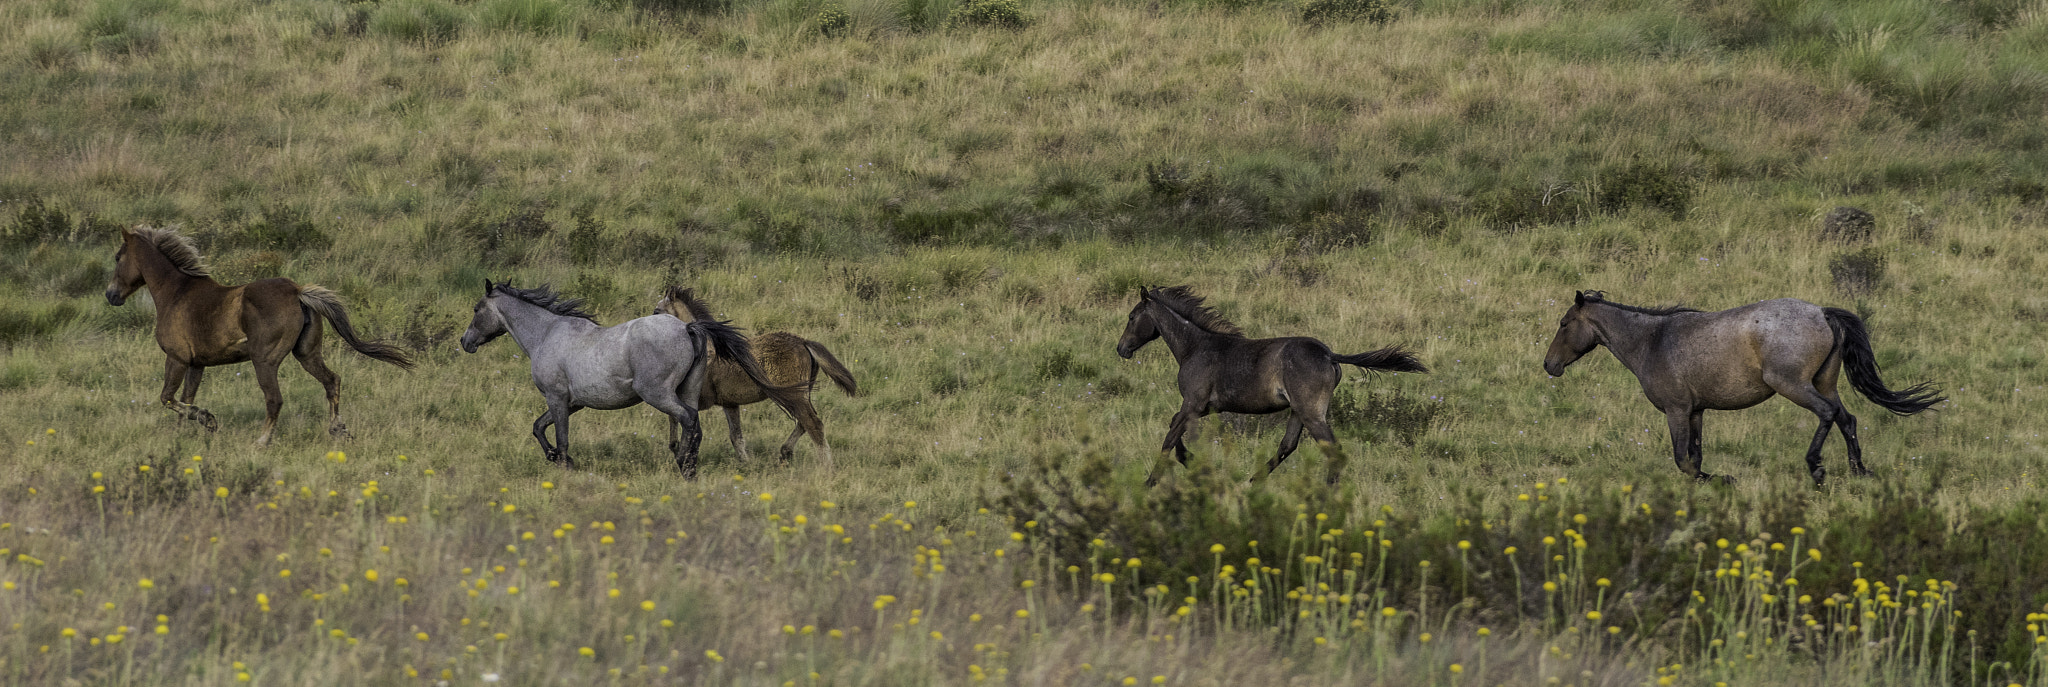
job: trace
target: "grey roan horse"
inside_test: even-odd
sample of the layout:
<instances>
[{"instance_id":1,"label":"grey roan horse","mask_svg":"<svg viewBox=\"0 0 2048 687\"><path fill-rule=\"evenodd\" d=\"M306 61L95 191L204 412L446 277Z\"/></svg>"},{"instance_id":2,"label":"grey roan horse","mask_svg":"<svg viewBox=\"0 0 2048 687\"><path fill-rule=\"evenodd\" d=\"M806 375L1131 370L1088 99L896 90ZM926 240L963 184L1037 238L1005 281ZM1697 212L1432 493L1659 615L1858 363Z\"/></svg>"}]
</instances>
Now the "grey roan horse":
<instances>
[{"instance_id":1,"label":"grey roan horse","mask_svg":"<svg viewBox=\"0 0 2048 687\"><path fill-rule=\"evenodd\" d=\"M533 381L545 398L549 409L534 422L533 434L549 460L576 467L567 450L568 417L582 408L622 409L644 402L663 412L684 429L684 438L671 444L679 468L686 478L695 478L701 434L696 403L707 374L707 343L721 356L736 361L777 401L786 405L794 390L768 383L742 334L721 322L683 322L667 315L643 317L609 328L598 325L576 299L563 299L548 286L520 289L486 280L484 297L476 303L471 324L460 340L463 351L469 352L508 332L530 358ZM551 446L544 435L549 424L555 427L555 443Z\"/></svg>"},{"instance_id":2,"label":"grey roan horse","mask_svg":"<svg viewBox=\"0 0 2048 687\"><path fill-rule=\"evenodd\" d=\"M1666 415L1676 464L1683 473L1705 481L1714 477L1701 470L1701 420L1704 410L1736 410L1752 407L1779 393L1815 414L1820 420L1805 459L1816 486L1825 482L1821 451L1831 427L1838 425L1846 442L1852 475L1873 476L1862 461L1856 418L1842 405L1835 383L1845 366L1852 387L1876 404L1898 415L1912 415L1946 400L1926 383L1899 390L1888 389L1879 375L1863 321L1852 312L1791 299L1770 300L1714 313L1679 307L1652 309L1609 302L1599 291L1581 291L1562 319L1543 364L1553 378L1596 346L1605 345L1637 377L1647 398Z\"/></svg>"},{"instance_id":3,"label":"grey roan horse","mask_svg":"<svg viewBox=\"0 0 2048 687\"><path fill-rule=\"evenodd\" d=\"M1163 338L1180 367L1177 379L1183 402L1172 418L1159 456L1146 481L1154 485L1167 469L1164 453L1170 449L1184 466L1189 453L1181 438L1190 422L1215 412L1263 414L1295 409L1275 457L1268 463L1268 475L1295 450L1304 429L1319 442L1332 445L1337 441L1327 422L1327 412L1336 385L1343 375L1339 363L1354 365L1370 371L1427 372L1427 368L1411 354L1395 346L1349 356L1336 354L1323 342L1309 337L1250 339L1185 287L1142 288L1117 347L1118 355L1127 359L1153 339ZM1332 461L1325 480L1334 485L1341 466Z\"/></svg>"}]
</instances>

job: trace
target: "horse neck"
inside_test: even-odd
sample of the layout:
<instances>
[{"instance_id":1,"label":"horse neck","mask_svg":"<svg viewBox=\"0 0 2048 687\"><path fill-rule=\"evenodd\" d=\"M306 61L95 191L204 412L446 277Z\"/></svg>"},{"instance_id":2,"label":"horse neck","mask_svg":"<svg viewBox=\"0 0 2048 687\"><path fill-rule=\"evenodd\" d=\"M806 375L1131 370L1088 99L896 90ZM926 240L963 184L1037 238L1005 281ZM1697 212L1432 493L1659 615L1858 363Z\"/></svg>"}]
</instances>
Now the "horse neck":
<instances>
[{"instance_id":1,"label":"horse neck","mask_svg":"<svg viewBox=\"0 0 2048 687\"><path fill-rule=\"evenodd\" d=\"M145 285L150 289L152 297L160 306L173 299L195 281L212 281L206 277L196 277L183 272L151 242L138 240L133 243L135 249L133 253L139 264Z\"/></svg>"},{"instance_id":2,"label":"horse neck","mask_svg":"<svg viewBox=\"0 0 2048 687\"><path fill-rule=\"evenodd\" d=\"M535 354L537 345L544 341L555 328L571 321L585 321L578 318L560 315L545 308L514 297L495 298L495 304L506 325L508 332L531 359Z\"/></svg>"},{"instance_id":3,"label":"horse neck","mask_svg":"<svg viewBox=\"0 0 2048 687\"><path fill-rule=\"evenodd\" d=\"M1211 339L1223 336L1203 329L1184 316L1163 305L1154 303L1154 323L1162 338L1178 362L1183 362L1203 343Z\"/></svg>"},{"instance_id":4,"label":"horse neck","mask_svg":"<svg viewBox=\"0 0 2048 687\"><path fill-rule=\"evenodd\" d=\"M1592 308L1586 313L1598 327L1601 335L1601 344L1606 346L1631 372L1642 372L1656 355L1656 331L1663 326L1668 317L1634 312L1611 306Z\"/></svg>"}]
</instances>

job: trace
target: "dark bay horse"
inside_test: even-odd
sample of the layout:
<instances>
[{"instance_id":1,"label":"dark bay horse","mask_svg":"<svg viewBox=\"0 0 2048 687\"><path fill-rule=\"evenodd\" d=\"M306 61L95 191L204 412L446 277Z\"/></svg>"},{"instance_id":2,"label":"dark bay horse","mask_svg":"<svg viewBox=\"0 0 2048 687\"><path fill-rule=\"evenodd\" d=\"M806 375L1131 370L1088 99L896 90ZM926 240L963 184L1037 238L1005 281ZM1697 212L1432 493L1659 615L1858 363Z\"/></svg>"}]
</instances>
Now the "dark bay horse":
<instances>
[{"instance_id":1,"label":"dark bay horse","mask_svg":"<svg viewBox=\"0 0 2048 687\"><path fill-rule=\"evenodd\" d=\"M205 368L251 361L266 404L266 422L256 444L269 445L283 401L276 372L286 355L295 356L303 368L324 386L330 409L329 434L337 438L347 437L346 425L340 420L338 378L322 361L322 318L357 353L410 370L414 365L398 347L359 339L338 294L314 284L301 285L282 278L265 279L238 286L225 286L213 280L196 249L185 236L166 228L141 227L123 231L115 270L104 296L111 305L120 306L138 289L147 286L156 306L155 338L167 357L161 403L184 419L196 420L211 433L219 425L212 413L193 405ZM182 384L183 398L175 398Z\"/></svg>"},{"instance_id":2,"label":"dark bay horse","mask_svg":"<svg viewBox=\"0 0 2048 687\"><path fill-rule=\"evenodd\" d=\"M1851 386L1871 401L1898 415L1913 415L1946 400L1926 383L1899 390L1888 389L1879 374L1864 322L1852 312L1791 299L1770 300L1714 313L1679 307L1652 309L1609 302L1599 291L1581 291L1561 320L1543 365L1553 378L1596 346L1604 345L1637 377L1647 398L1666 415L1676 464L1687 475L1704 480L1714 477L1701 470L1701 429L1704 410L1744 410L1779 394L1814 413L1820 421L1804 460L1817 487L1826 478L1820 452L1832 426L1838 426L1847 444L1851 473L1860 477L1874 475L1864 464L1856 431L1857 421L1842 404L1836 386L1839 373L1846 367Z\"/></svg>"},{"instance_id":3,"label":"dark bay horse","mask_svg":"<svg viewBox=\"0 0 2048 687\"><path fill-rule=\"evenodd\" d=\"M839 360L822 345L791 333L776 331L757 334L750 341L754 353L770 382L801 390L791 414L797 424L781 446L780 458L783 463L790 463L797 440L808 434L821 452L825 469L832 469L832 453L825 439L823 424L808 396L819 372L823 372L850 397L858 395L857 382ZM730 442L742 460L748 459L739 416L740 406L756 403L769 398L769 394L749 376L738 361L713 353L708 378L699 397L698 408L706 408L715 405L722 409L728 423ZM656 307L656 313L670 315L684 321L716 322L712 308L689 289L670 286Z\"/></svg>"},{"instance_id":4,"label":"dark bay horse","mask_svg":"<svg viewBox=\"0 0 2048 687\"><path fill-rule=\"evenodd\" d=\"M576 468L567 450L568 416L586 407L604 410L628 408L644 402L663 412L684 432L683 440L670 442L679 469L687 479L696 477L700 433L697 402L708 374L711 351L733 360L773 398L787 407L797 390L767 382L743 335L723 322L684 322L667 315L642 317L611 327L600 326L581 306L582 300L563 298L548 286L520 289L486 280L484 296L474 305L472 322L459 341L464 352L474 353L480 346L509 333L529 357L534 384L546 400L549 409L533 422L533 435L550 461ZM555 430L555 444L549 444L544 433L551 424Z\"/></svg>"},{"instance_id":5,"label":"dark bay horse","mask_svg":"<svg viewBox=\"0 0 2048 687\"><path fill-rule=\"evenodd\" d=\"M1125 360L1153 339L1163 338L1180 367L1177 380L1183 400L1168 429L1160 455L1146 481L1154 485L1167 469L1164 453L1170 449L1184 466L1189 453L1181 439L1190 422L1215 412L1263 414L1295 409L1275 457L1268 463L1268 475L1295 450L1304 429L1319 442L1332 445L1337 441L1326 419L1335 386L1343 375L1339 364L1355 365L1369 371L1427 372L1427 368L1410 353L1396 346L1353 355L1335 354L1324 342L1308 337L1250 339L1184 286L1139 289L1140 301L1131 312L1116 350ZM1326 481L1335 484L1340 466L1332 462Z\"/></svg>"}]
</instances>

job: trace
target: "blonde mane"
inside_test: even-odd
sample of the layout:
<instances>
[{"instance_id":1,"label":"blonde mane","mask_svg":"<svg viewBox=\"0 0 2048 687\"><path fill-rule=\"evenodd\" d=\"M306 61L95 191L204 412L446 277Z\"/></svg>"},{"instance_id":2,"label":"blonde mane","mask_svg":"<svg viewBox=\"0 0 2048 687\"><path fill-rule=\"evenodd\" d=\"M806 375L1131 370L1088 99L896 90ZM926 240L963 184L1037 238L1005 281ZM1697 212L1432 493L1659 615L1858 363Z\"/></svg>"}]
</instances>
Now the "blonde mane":
<instances>
[{"instance_id":1,"label":"blonde mane","mask_svg":"<svg viewBox=\"0 0 2048 687\"><path fill-rule=\"evenodd\" d=\"M189 238L172 229L144 226L139 226L131 231L136 237L152 246L181 272L191 277L210 277L210 270Z\"/></svg>"}]
</instances>

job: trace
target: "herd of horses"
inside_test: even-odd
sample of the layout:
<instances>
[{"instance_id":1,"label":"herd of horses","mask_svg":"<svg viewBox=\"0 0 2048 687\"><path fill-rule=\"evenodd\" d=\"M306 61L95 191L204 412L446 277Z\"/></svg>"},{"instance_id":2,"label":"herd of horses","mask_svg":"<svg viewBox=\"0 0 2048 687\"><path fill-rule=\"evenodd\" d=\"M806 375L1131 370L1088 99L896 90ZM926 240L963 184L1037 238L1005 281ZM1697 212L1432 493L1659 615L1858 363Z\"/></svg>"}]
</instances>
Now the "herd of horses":
<instances>
[{"instance_id":1,"label":"herd of horses","mask_svg":"<svg viewBox=\"0 0 2048 687\"><path fill-rule=\"evenodd\" d=\"M821 420L807 396L821 371L850 396L859 392L855 379L823 345L786 332L768 332L748 340L689 289L670 286L651 315L607 327L550 287L521 288L487 280L460 344L465 353L509 334L530 359L533 381L549 407L533 422L533 435L549 461L575 468L568 451L568 419L576 411L650 405L670 417L670 447L681 473L694 479L701 440L698 411L714 405L724 409L734 450L746 459L738 412L742 405L771 400L797 422L780 451L787 463L800 437L811 436L828 470L832 459ZM1816 486L1826 479L1820 451L1834 428L1847 444L1851 473L1866 476L1854 417L1844 407L1835 385L1845 368L1851 387L1890 413L1910 416L1946 400L1925 383L1894 391L1881 380L1863 321L1851 312L1783 298L1717 312L1632 306L1610 301L1599 291L1580 291L1562 318L1544 359L1544 370L1555 377L1595 347L1605 346L1637 377L1648 400L1667 416L1677 468L1698 480L1716 479L1700 469L1702 412L1748 408L1781 394L1820 419L1805 459ZM219 424L212 414L193 404L205 368L251 362L267 405L259 446L271 442L282 401L276 370L290 354L326 389L332 437L348 436L340 417L338 379L321 359L322 319L356 352L409 370L414 364L400 348L359 338L337 293L277 277L229 287L214 281L190 240L170 228L125 228L106 298L115 307L146 286L156 304L156 339L166 356L162 405L213 432ZM1324 445L1336 443L1326 415L1343 365L1384 372L1428 372L1414 354L1396 346L1346 356L1310 337L1250 338L1186 287L1141 287L1116 349L1126 360L1154 339L1163 340L1180 367L1176 378L1182 399L1146 483L1155 483L1169 470L1168 455L1185 464L1189 453L1182 439L1191 421L1219 412L1258 414L1294 410L1268 474L1295 450L1303 432Z\"/></svg>"}]
</instances>

